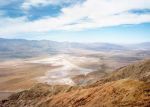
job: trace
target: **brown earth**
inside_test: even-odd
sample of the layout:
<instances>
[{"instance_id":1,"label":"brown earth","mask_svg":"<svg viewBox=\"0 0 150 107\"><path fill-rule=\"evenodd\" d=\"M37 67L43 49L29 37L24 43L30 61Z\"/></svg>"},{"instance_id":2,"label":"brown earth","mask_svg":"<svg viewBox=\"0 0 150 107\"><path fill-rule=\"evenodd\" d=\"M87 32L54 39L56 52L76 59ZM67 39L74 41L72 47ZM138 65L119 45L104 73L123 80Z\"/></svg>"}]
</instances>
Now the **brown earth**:
<instances>
[{"instance_id":1,"label":"brown earth","mask_svg":"<svg viewBox=\"0 0 150 107\"><path fill-rule=\"evenodd\" d=\"M27 89L31 88L32 87L38 83L39 82L35 79L40 76L45 75L46 72L51 69L56 68L56 67L46 64L38 64L30 63L26 63L22 61L8 61L6 62L0 63L0 99L3 99L7 97L12 94L12 93L21 91Z\"/></svg>"},{"instance_id":2,"label":"brown earth","mask_svg":"<svg viewBox=\"0 0 150 107\"><path fill-rule=\"evenodd\" d=\"M105 78L100 80L100 82L103 81L107 82L112 81L123 79L127 78L131 79L140 80L146 82L150 82L150 60L145 60L143 61L137 62L133 64L127 65L129 66L122 67L113 72L105 77Z\"/></svg>"},{"instance_id":3,"label":"brown earth","mask_svg":"<svg viewBox=\"0 0 150 107\"><path fill-rule=\"evenodd\" d=\"M149 76L150 70L150 60L148 60L137 63L121 68L117 70L113 73L94 83L90 85L86 86L74 86L60 85L52 86L44 84L39 84L35 86L28 90L27 90L14 94L7 99L0 102L0 107L149 107L150 105L150 85L149 78L146 76Z\"/></svg>"},{"instance_id":4,"label":"brown earth","mask_svg":"<svg viewBox=\"0 0 150 107\"><path fill-rule=\"evenodd\" d=\"M30 88L37 83L36 79L34 78L45 75L45 74L49 69L50 71L52 69L57 67L53 66L49 65L51 64L40 64L28 63L21 61L22 62L18 61L13 61L11 62L1 63L0 66L0 92L7 91L7 92L9 91L13 92L11 91L18 91Z\"/></svg>"}]
</instances>

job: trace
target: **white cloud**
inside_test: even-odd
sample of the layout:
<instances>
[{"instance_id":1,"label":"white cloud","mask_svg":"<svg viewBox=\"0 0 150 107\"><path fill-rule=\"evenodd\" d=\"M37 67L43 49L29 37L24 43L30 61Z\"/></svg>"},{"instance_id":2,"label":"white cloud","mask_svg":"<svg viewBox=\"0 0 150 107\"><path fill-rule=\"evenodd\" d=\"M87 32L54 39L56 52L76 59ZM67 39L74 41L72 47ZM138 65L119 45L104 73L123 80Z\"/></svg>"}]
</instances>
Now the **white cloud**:
<instances>
[{"instance_id":1,"label":"white cloud","mask_svg":"<svg viewBox=\"0 0 150 107\"><path fill-rule=\"evenodd\" d=\"M138 24L148 22L150 22L150 14L140 14L129 13L128 11L132 10L141 9L150 9L150 0L87 0L87 1L81 4L77 4L70 7L67 7L62 9L62 13L57 17L49 17L33 21L29 21L24 17L25 18L10 19L2 18L0 21L0 34L14 34L18 33L35 32L46 32L54 30L71 30L69 31L76 30L81 30L95 28L114 26L126 24ZM45 0L45 2L47 1L49 0Z\"/></svg>"},{"instance_id":2,"label":"white cloud","mask_svg":"<svg viewBox=\"0 0 150 107\"><path fill-rule=\"evenodd\" d=\"M62 5L64 3L70 3L74 1L75 0L24 0L26 1L22 4L22 8L25 10L27 10L31 8L31 6L37 7L49 5L49 4L54 5Z\"/></svg>"}]
</instances>

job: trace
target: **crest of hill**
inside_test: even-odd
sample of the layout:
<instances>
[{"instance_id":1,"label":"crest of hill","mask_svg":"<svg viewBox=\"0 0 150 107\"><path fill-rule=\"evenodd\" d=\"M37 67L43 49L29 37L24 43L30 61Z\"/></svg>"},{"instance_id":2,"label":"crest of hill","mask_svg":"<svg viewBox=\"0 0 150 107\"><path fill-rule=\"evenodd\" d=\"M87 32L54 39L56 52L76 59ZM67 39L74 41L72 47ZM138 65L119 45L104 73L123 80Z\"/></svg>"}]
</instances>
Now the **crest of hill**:
<instances>
[{"instance_id":1,"label":"crest of hill","mask_svg":"<svg viewBox=\"0 0 150 107\"><path fill-rule=\"evenodd\" d=\"M147 82L150 82L150 59L146 60L143 61L139 62L138 62L134 64L129 65L125 67L123 67L115 71L111 74L108 76L106 80L109 81L118 80L127 78L131 79L135 79Z\"/></svg>"}]
</instances>

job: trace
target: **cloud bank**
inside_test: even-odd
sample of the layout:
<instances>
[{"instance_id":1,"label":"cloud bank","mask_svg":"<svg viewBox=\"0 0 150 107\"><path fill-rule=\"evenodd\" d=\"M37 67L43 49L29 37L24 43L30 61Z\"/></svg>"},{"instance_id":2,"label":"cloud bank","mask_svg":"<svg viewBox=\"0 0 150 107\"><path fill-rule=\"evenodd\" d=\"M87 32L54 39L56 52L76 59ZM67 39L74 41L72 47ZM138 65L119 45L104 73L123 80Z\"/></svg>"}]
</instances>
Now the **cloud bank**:
<instances>
[{"instance_id":1,"label":"cloud bank","mask_svg":"<svg viewBox=\"0 0 150 107\"><path fill-rule=\"evenodd\" d=\"M63 5L65 3L73 3L74 0L25 0L21 7L26 10L30 9L32 6L35 7L45 6L50 4L53 5Z\"/></svg>"},{"instance_id":2,"label":"cloud bank","mask_svg":"<svg viewBox=\"0 0 150 107\"><path fill-rule=\"evenodd\" d=\"M150 10L150 0L87 0L81 3L77 3L68 7L63 7L59 15L55 17L44 17L37 20L30 20L25 16L15 18L7 17L0 17L0 35L7 35L32 32L41 32L39 33L46 32L63 30L66 31L78 31L82 30L98 28L114 26L129 24L133 24L148 23L150 22L150 15L147 11L147 13L143 13L137 14L138 11L141 12L139 11L146 10L144 9ZM34 6L38 8L41 8L46 5L51 4L55 5L59 5L63 4L65 0L25 0L20 7L26 10L33 7ZM65 2L72 2L72 0L66 0Z\"/></svg>"}]
</instances>

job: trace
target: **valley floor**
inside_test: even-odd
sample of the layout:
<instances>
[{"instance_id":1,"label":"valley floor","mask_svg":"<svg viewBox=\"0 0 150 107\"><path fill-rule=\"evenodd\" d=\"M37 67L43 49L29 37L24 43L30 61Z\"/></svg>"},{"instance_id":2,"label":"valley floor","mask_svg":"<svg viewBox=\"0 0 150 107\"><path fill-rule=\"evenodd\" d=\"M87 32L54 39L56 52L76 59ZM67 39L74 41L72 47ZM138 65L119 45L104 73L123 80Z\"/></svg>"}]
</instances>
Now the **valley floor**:
<instances>
[{"instance_id":1,"label":"valley floor","mask_svg":"<svg viewBox=\"0 0 150 107\"><path fill-rule=\"evenodd\" d=\"M35 84L40 83L45 83L53 85L86 85L90 83L92 83L98 80L107 74L111 73L114 70L121 67L126 66L126 65L136 61L138 60L134 58L133 59L129 56L133 56L133 54L130 55L126 53L110 52L112 53L98 52L87 52L87 50L84 54L84 52L80 53L81 52L74 54L60 54L47 57L41 57L28 59L24 59L4 61L0 63L0 99L4 98L11 94L15 92L19 92L23 90L28 89L34 86ZM120 59L117 59L113 56L120 56ZM122 57L126 57L126 60L122 60L121 61Z\"/></svg>"},{"instance_id":2,"label":"valley floor","mask_svg":"<svg viewBox=\"0 0 150 107\"><path fill-rule=\"evenodd\" d=\"M43 83L38 84L31 88L32 89L22 91L18 93L12 95L8 98L0 102L0 107L149 107L150 105L150 60L147 60L143 61L128 65L128 66L120 68L111 73L95 82L89 85L83 86L79 86L59 85L55 85L41 84Z\"/></svg>"}]
</instances>

